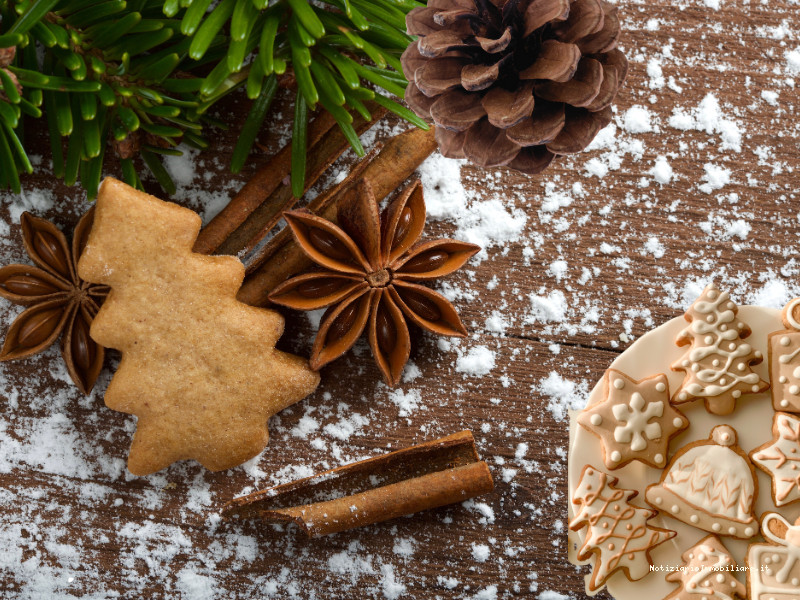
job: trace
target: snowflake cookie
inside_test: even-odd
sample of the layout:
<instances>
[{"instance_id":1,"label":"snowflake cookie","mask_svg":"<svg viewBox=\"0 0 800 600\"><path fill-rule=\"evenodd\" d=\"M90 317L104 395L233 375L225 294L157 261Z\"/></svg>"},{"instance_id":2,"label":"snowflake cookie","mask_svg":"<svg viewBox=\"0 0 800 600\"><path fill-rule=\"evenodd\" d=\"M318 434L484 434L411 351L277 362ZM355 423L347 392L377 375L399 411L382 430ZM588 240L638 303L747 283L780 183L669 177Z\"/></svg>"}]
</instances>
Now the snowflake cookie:
<instances>
[{"instance_id":1,"label":"snowflake cookie","mask_svg":"<svg viewBox=\"0 0 800 600\"><path fill-rule=\"evenodd\" d=\"M656 468L663 468L666 464L670 439L689 425L688 419L671 405L667 379L663 373L637 381L618 370L608 369L604 377L605 396L604 400L582 411L578 418L579 424L599 437L602 443L605 466L610 469L617 469L634 460L638 460Z\"/></svg>"},{"instance_id":2,"label":"snowflake cookie","mask_svg":"<svg viewBox=\"0 0 800 600\"><path fill-rule=\"evenodd\" d=\"M729 425L719 425L713 429L708 440L700 440L686 445L672 459L662 475L661 482L647 487L646 500L650 505L681 521L708 532L745 539L752 538L758 531L758 524L753 511L758 489L755 469L745 453L736 445L738 433Z\"/></svg>"},{"instance_id":3,"label":"snowflake cookie","mask_svg":"<svg viewBox=\"0 0 800 600\"><path fill-rule=\"evenodd\" d=\"M775 410L787 412L800 412L800 297L789 302L784 308L782 316L783 323L787 330L774 332L769 335L769 360L773 406Z\"/></svg>"},{"instance_id":4,"label":"snowflake cookie","mask_svg":"<svg viewBox=\"0 0 800 600\"><path fill-rule=\"evenodd\" d=\"M750 457L753 463L768 474L772 479L772 496L777 508L800 500L800 416L780 412L775 414L773 421L773 440L757 448L750 453Z\"/></svg>"},{"instance_id":5,"label":"snowflake cookie","mask_svg":"<svg viewBox=\"0 0 800 600\"><path fill-rule=\"evenodd\" d=\"M614 488L618 479L586 464L572 499L575 515L568 525L573 531L588 527L583 544L578 551L578 560L585 561L595 556L594 568L586 588L592 593L603 587L610 576L621 569L630 581L640 580L649 573L651 565L650 552L654 547L675 536L676 532L648 525L648 520L657 515L656 511L631 505L629 501L639 494L635 491Z\"/></svg>"},{"instance_id":6,"label":"snowflake cookie","mask_svg":"<svg viewBox=\"0 0 800 600\"><path fill-rule=\"evenodd\" d=\"M736 562L717 536L709 535L682 554L683 565L681 569L670 572L666 576L667 582L678 583L680 586L662 600L733 600L737 598L746 599L746 588L731 573L737 569Z\"/></svg>"},{"instance_id":7,"label":"snowflake cookie","mask_svg":"<svg viewBox=\"0 0 800 600\"><path fill-rule=\"evenodd\" d=\"M685 378L672 400L676 405L702 398L708 411L717 415L727 415L734 411L736 400L743 394L763 392L770 386L751 367L762 362L763 354L744 341L751 333L750 327L737 318L738 308L727 292L722 292L713 284L709 284L683 316L690 324L682 330L676 341L678 346L690 346L683 356L671 366L674 371L685 371Z\"/></svg>"}]
</instances>

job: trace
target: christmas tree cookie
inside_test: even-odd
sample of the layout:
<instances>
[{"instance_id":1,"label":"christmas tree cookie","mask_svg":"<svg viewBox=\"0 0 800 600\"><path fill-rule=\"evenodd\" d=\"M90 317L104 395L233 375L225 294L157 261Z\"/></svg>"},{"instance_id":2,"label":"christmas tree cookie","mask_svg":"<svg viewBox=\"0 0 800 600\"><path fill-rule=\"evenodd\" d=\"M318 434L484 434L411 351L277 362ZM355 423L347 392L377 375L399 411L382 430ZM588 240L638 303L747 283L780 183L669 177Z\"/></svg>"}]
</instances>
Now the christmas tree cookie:
<instances>
[{"instance_id":1,"label":"christmas tree cookie","mask_svg":"<svg viewBox=\"0 0 800 600\"><path fill-rule=\"evenodd\" d=\"M648 525L648 521L658 513L629 503L639 492L615 488L617 479L587 464L583 470L579 484L573 495L572 502L575 506L575 515L568 525L571 530L587 529L582 547L578 551L578 560L587 560L595 554L594 568L587 587L590 592L598 590L604 586L607 579L617 571L621 571L632 581L641 579L649 573L651 564L650 553L653 548L676 535L674 531Z\"/></svg>"},{"instance_id":2,"label":"christmas tree cookie","mask_svg":"<svg viewBox=\"0 0 800 600\"><path fill-rule=\"evenodd\" d=\"M669 573L666 577L667 582L680 584L676 590L664 598L664 600L728 600L743 599L747 596L745 586L735 578L731 571L737 568L736 562L717 536L709 535L682 554L683 568Z\"/></svg>"},{"instance_id":3,"label":"christmas tree cookie","mask_svg":"<svg viewBox=\"0 0 800 600\"><path fill-rule=\"evenodd\" d=\"M206 256L191 252L201 224L199 216L189 210L145 194L115 180L107 179L100 189L94 223L78 267L81 279L110 286L112 291L91 325L91 337L103 346L122 350L122 361L104 396L107 407L139 417L127 464L132 474L149 474L182 459L195 459L213 471L236 466L258 454L268 441L267 422L270 416L314 391L320 377L301 359L274 349L283 328L282 316L273 311L248 306L235 299L244 277L244 267L238 259L228 256Z\"/></svg>"},{"instance_id":4,"label":"christmas tree cookie","mask_svg":"<svg viewBox=\"0 0 800 600\"><path fill-rule=\"evenodd\" d=\"M678 404L703 399L707 410L715 415L727 415L733 412L737 398L745 394L765 391L770 385L751 369L763 360L762 353L743 340L751 334L750 328L742 321L737 318L738 308L727 292L722 292L713 284L709 284L684 315L689 324L680 333L676 341L678 346L690 346L684 354L671 368L685 373L684 381L673 397L673 403Z\"/></svg>"}]
</instances>

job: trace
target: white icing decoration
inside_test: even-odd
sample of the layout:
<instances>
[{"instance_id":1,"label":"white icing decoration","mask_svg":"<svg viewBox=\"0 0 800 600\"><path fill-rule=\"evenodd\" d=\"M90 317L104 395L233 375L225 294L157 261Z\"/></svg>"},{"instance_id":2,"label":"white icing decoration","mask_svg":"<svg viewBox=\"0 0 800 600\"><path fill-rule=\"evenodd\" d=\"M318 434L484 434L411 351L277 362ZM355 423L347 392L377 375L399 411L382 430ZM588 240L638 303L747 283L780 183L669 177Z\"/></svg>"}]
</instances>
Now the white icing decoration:
<instances>
[{"instance_id":1,"label":"white icing decoration","mask_svg":"<svg viewBox=\"0 0 800 600\"><path fill-rule=\"evenodd\" d=\"M613 384L615 388L620 390L624 388L625 384L624 380L620 378L619 378L615 380Z\"/></svg>"},{"instance_id":2,"label":"white icing decoration","mask_svg":"<svg viewBox=\"0 0 800 600\"><path fill-rule=\"evenodd\" d=\"M659 453L654 456L654 461L657 463L655 464L660 464L664 462L664 457L663 455Z\"/></svg>"},{"instance_id":3,"label":"white icing decoration","mask_svg":"<svg viewBox=\"0 0 800 600\"><path fill-rule=\"evenodd\" d=\"M662 485L690 504L701 508L710 515L719 515L731 520L748 521L752 519L751 510L755 494L755 486L750 468L744 458L727 447L712 442L692 447L675 458L667 473ZM712 433L713 438L723 440L727 437L732 442L732 434L728 432L726 426L718 426Z\"/></svg>"},{"instance_id":4,"label":"white icing decoration","mask_svg":"<svg viewBox=\"0 0 800 600\"><path fill-rule=\"evenodd\" d=\"M616 450L612 452L610 457L613 462L618 462L621 460L621 456L620 452Z\"/></svg>"},{"instance_id":5,"label":"white icing decoration","mask_svg":"<svg viewBox=\"0 0 800 600\"><path fill-rule=\"evenodd\" d=\"M762 532L765 538L779 546L782 554L777 553L774 545L762 544L754 544L750 546L748 553L749 562L752 568L752 575L749 579L750 589L750 599L755 600L767 600L766 594L784 594L788 595L797 590L793 579L789 581L793 571L800 562L800 526L792 525L778 513L767 513L764 517L762 523ZM766 570L766 574L774 577L780 587L765 583L759 570L761 565L776 564L777 572L772 569ZM779 537L773 533L769 525L772 520L779 521L787 530L784 538ZM788 583L795 586L795 590L783 584ZM769 552L772 556L762 556Z\"/></svg>"},{"instance_id":6,"label":"white icing decoration","mask_svg":"<svg viewBox=\"0 0 800 600\"><path fill-rule=\"evenodd\" d=\"M602 424L602 416L598 414L594 414L590 416L590 421L592 425L598 426Z\"/></svg>"},{"instance_id":7,"label":"white icing decoration","mask_svg":"<svg viewBox=\"0 0 800 600\"><path fill-rule=\"evenodd\" d=\"M673 426L677 428L679 428L683 426L683 420L679 417L675 417L673 420Z\"/></svg>"},{"instance_id":8,"label":"white icing decoration","mask_svg":"<svg viewBox=\"0 0 800 600\"><path fill-rule=\"evenodd\" d=\"M696 397L713 397L723 394L741 383L754 385L758 390L761 380L757 373L751 372L739 375L732 368L734 363L749 356L754 349L746 342L735 343L741 333L736 329L720 326L736 322L736 316L732 309L735 305L728 301L729 295L725 292L718 294L712 289L704 295L710 302L699 298L691 308L701 314L709 315L704 319L695 318L688 327L681 332L679 339L693 338L692 348L688 352L688 361L694 374L692 379L696 380L684 384L685 391ZM715 355L722 357L725 361L723 365L701 365L700 362ZM685 359L682 364L687 365Z\"/></svg>"},{"instance_id":9,"label":"white icing decoration","mask_svg":"<svg viewBox=\"0 0 800 600\"><path fill-rule=\"evenodd\" d=\"M704 562L707 560L714 560L713 564L699 568L687 579L683 583L683 592L693 595L698 595L703 594L705 599L712 598L719 600L734 600L733 596L727 594L717 589L711 587L711 582L708 578L711 573L718 572L715 578L718 583L722 583L726 580L722 572L734 564L729 554L721 552L710 546L704 545L702 548L703 554L698 555L698 560Z\"/></svg>"},{"instance_id":10,"label":"white icing decoration","mask_svg":"<svg viewBox=\"0 0 800 600\"><path fill-rule=\"evenodd\" d=\"M612 411L616 419L625 425L617 426L614 431L614 438L616 442L630 444L631 451L643 451L647 446L647 439L654 440L660 438L662 434L660 423L647 423L650 419L663 416L664 405L663 401L658 401L647 403L639 392L634 392L628 405L622 404L613 405Z\"/></svg>"},{"instance_id":11,"label":"white icing decoration","mask_svg":"<svg viewBox=\"0 0 800 600\"><path fill-rule=\"evenodd\" d=\"M662 382L658 382L655 387L656 391L659 392L664 392L666 389L666 385Z\"/></svg>"}]
</instances>

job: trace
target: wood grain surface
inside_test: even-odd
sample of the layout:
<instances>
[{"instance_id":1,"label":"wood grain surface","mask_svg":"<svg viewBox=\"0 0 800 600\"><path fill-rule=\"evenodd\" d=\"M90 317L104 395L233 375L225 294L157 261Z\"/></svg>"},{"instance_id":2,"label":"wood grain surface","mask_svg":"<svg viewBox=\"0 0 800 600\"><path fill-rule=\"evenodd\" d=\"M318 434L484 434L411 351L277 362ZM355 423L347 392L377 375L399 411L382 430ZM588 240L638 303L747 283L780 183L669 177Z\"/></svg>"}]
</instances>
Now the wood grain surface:
<instances>
[{"instance_id":1,"label":"wood grain surface","mask_svg":"<svg viewBox=\"0 0 800 600\"><path fill-rule=\"evenodd\" d=\"M269 448L245 467L211 474L195 463L180 464L147 479L132 477L123 467L135 420L105 408L101 395L117 362L113 355L93 395L83 398L70 385L55 347L39 357L0 365L0 598L477 598L583 598L583 573L566 560L566 460L568 425L562 409L573 398L576 407L613 358L645 331L682 313L701 283L713 278L743 303L779 304L798 292L800 129L798 125L800 50L797 0L651 0L619 3L623 20L622 48L631 61L630 75L617 100L615 122L592 151L559 161L537 178L462 166L461 177L474 215L499 206L519 227L445 285L470 332L468 339L448 344L414 331L413 376L394 391L385 386L364 345L324 369L318 392L272 419ZM496 491L474 501L319 539L306 539L296 527L220 523L216 509L233 496L464 429L473 430L481 457L491 465ZM1 218L11 225L0 242L3 257L25 263L18 223L10 220L23 206L70 229L87 205L80 190L66 188L48 175L45 131L32 128L27 133L43 157L35 175L26 179L23 198L2 194ZM230 196L281 142L290 110L276 110L274 127L259 137L266 150L255 152L242 175L231 176L227 169L238 128L213 134L213 147L195 159L196 171L172 199L199 210ZM305 314L289 312L281 348L307 356L315 328ZM474 375L463 360L483 348L495 355L494 367L483 376ZM464 235L469 226L445 219L429 221L427 236ZM242 122L248 106L239 94L218 109L225 120ZM0 310L3 332L20 309L3 301ZM426 192L435 197L451 180L426 177ZM671 181L659 184L659 156L673 169ZM348 153L333 169L344 169L354 158ZM383 126L375 137L386 137L393 127Z\"/></svg>"}]
</instances>

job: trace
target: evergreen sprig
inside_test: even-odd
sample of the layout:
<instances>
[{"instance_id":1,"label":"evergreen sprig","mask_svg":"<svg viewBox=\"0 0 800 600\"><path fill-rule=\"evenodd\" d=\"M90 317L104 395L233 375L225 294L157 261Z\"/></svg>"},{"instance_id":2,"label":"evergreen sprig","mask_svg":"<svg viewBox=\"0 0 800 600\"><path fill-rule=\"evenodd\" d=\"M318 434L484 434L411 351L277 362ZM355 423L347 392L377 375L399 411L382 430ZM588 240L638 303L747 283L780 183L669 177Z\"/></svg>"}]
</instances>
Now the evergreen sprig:
<instances>
[{"instance_id":1,"label":"evergreen sprig","mask_svg":"<svg viewBox=\"0 0 800 600\"><path fill-rule=\"evenodd\" d=\"M29 0L18 2L0 1L0 186L20 191L20 172L33 172L23 144L23 115L46 118L50 136L54 173L70 185L79 181L93 199L97 192L109 143L120 158L123 179L132 186L142 187L134 159L137 155L169 194L176 189L158 156L178 153L179 142L205 149L204 124L225 125L208 118L207 111L223 96L242 86L253 103L233 154L232 171L240 171L277 93L279 76L292 71L297 88L293 130L292 185L295 195L302 195L305 176L306 129L310 112L319 105L331 113L357 153L364 151L353 125L352 111L371 119L364 101L371 100L423 128L428 125L388 95L403 97L406 84L398 58L412 40L405 33L405 14L420 3L410 0L222 0L212 7L211 0Z\"/></svg>"}]
</instances>

